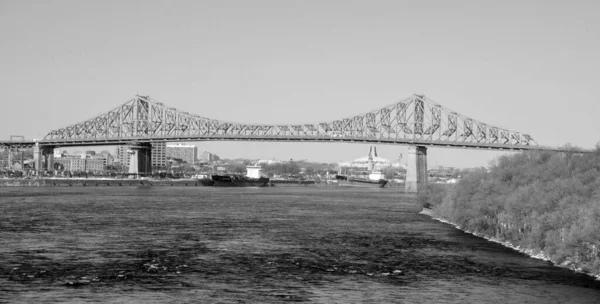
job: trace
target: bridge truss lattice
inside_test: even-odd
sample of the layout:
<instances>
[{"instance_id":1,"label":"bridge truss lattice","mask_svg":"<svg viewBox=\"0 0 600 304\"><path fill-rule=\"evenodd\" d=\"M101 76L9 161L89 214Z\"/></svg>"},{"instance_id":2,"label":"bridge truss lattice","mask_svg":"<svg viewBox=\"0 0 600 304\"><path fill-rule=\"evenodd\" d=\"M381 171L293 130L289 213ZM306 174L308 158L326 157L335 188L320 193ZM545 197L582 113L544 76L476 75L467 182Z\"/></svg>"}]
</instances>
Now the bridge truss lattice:
<instances>
[{"instance_id":1,"label":"bridge truss lattice","mask_svg":"<svg viewBox=\"0 0 600 304\"><path fill-rule=\"evenodd\" d=\"M429 146L440 146L522 150L534 149L538 146L531 136L490 125L457 113L421 95L414 95L394 104L363 114L327 122L311 124L247 124L222 121L191 114L169 106L145 96L137 96L118 107L108 112L83 122L49 132L42 142L60 145L102 144L119 144L134 141L156 142L161 141L245 140L276 141L324 141L411 144Z\"/></svg>"}]
</instances>

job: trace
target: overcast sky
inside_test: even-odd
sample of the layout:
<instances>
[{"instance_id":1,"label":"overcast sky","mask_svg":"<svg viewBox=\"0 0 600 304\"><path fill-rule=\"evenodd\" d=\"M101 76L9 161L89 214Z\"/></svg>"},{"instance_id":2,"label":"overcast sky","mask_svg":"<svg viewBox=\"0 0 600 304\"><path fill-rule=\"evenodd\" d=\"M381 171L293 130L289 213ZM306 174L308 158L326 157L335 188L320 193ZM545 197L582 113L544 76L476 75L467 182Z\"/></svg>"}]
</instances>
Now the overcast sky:
<instances>
[{"instance_id":1,"label":"overcast sky","mask_svg":"<svg viewBox=\"0 0 600 304\"><path fill-rule=\"evenodd\" d=\"M237 122L273 124L329 121L366 112L418 93L462 114L493 125L529 134L540 144L555 146L567 143L591 149L600 139L600 34L599 1L251 1L0 1L0 138L6 140L11 135L23 135L27 138L42 138L51 130L80 122L120 105L137 94L146 95L174 107L206 117ZM358 144L241 143L203 142L198 147L226 157L301 159L324 161L348 160L366 155L370 146ZM486 151L430 148L429 167L439 165L465 167L485 165L499 153ZM379 145L380 156L393 160L406 153L405 146Z\"/></svg>"}]
</instances>

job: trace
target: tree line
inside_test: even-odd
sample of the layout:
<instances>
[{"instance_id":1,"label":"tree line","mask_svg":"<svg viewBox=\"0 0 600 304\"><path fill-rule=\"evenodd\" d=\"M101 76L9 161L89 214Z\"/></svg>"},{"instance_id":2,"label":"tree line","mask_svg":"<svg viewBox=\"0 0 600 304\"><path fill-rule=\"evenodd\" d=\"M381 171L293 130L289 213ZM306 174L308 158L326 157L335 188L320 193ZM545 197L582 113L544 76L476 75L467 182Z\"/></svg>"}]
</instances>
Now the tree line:
<instances>
[{"instance_id":1,"label":"tree line","mask_svg":"<svg viewBox=\"0 0 600 304\"><path fill-rule=\"evenodd\" d=\"M600 274L600 145L593 153L585 154L574 152L523 152L509 156L502 156L493 162L489 172L481 170L469 173L454 186L445 186L431 185L426 196L420 196L421 202L434 209L434 214L458 225L464 229L490 237L494 237L533 251L542 251L558 264L574 266L588 272Z\"/></svg>"}]
</instances>

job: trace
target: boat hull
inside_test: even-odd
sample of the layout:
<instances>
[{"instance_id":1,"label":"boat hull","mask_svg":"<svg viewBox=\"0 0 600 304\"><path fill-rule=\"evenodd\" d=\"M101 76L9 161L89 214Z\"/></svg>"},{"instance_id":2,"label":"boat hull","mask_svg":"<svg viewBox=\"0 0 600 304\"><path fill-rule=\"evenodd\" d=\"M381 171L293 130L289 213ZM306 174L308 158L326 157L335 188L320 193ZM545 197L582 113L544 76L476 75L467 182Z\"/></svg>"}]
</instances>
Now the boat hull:
<instances>
[{"instance_id":1,"label":"boat hull","mask_svg":"<svg viewBox=\"0 0 600 304\"><path fill-rule=\"evenodd\" d=\"M340 186L361 187L364 188L381 188L385 187L388 181L384 179L376 180L370 180L362 179L340 175L336 175L337 184Z\"/></svg>"},{"instance_id":2,"label":"boat hull","mask_svg":"<svg viewBox=\"0 0 600 304\"><path fill-rule=\"evenodd\" d=\"M197 179L199 183L203 186L212 186L214 185L214 181L210 178L204 178L200 179Z\"/></svg>"},{"instance_id":3,"label":"boat hull","mask_svg":"<svg viewBox=\"0 0 600 304\"><path fill-rule=\"evenodd\" d=\"M348 180L351 186L358 187L380 188L384 188L388 181L386 180L381 180L375 181L365 180L355 179L349 178Z\"/></svg>"},{"instance_id":4,"label":"boat hull","mask_svg":"<svg viewBox=\"0 0 600 304\"><path fill-rule=\"evenodd\" d=\"M214 182L213 187L263 187L268 186L269 178L263 178L265 177L257 178L250 178L241 176L227 175L213 175L211 180Z\"/></svg>"},{"instance_id":5,"label":"boat hull","mask_svg":"<svg viewBox=\"0 0 600 304\"><path fill-rule=\"evenodd\" d=\"M317 183L313 180L270 180L269 185L272 186L295 187L313 186Z\"/></svg>"}]
</instances>

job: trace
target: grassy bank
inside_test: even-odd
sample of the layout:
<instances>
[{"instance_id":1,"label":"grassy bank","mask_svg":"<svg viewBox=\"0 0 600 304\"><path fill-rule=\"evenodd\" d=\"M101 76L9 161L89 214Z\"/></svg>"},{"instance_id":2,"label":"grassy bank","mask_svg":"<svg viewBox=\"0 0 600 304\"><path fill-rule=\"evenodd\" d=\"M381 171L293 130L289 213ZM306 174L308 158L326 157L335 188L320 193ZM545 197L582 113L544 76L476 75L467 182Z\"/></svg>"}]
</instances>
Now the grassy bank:
<instances>
[{"instance_id":1,"label":"grassy bank","mask_svg":"<svg viewBox=\"0 0 600 304\"><path fill-rule=\"evenodd\" d=\"M594 153L586 154L546 152L525 152L497 159L488 172L483 171L470 173L454 186L444 186L432 185L426 196L420 197L422 203L431 207L435 216L453 223L464 229L484 236L513 244L533 254L543 255L557 264L600 275L600 146Z\"/></svg>"}]
</instances>

